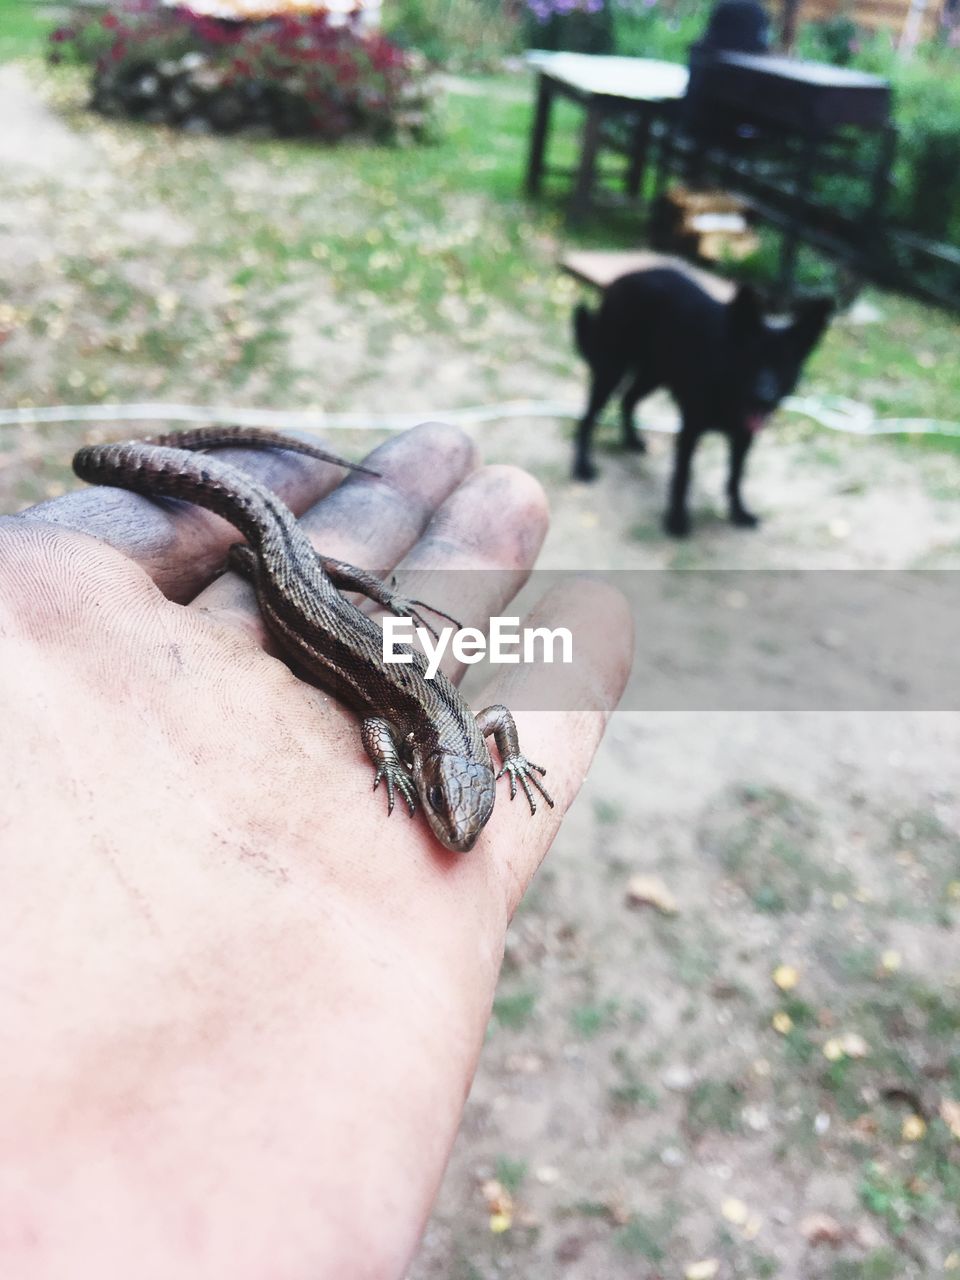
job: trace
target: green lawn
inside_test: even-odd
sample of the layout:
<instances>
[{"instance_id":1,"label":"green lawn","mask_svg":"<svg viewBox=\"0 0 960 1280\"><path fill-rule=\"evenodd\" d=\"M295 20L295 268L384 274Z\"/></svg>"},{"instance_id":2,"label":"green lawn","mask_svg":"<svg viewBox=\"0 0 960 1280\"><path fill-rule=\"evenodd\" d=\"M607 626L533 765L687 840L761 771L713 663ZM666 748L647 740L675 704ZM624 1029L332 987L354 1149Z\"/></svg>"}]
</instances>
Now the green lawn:
<instances>
[{"instance_id":1,"label":"green lawn","mask_svg":"<svg viewBox=\"0 0 960 1280\"><path fill-rule=\"evenodd\" d=\"M43 73L67 123L105 139L108 150L136 155L124 174L130 205L163 208L192 229L191 242L170 265L149 245L105 232L115 214L101 195L71 194L69 212L50 223L59 255L57 270L74 285L79 307L97 318L97 335L74 354L85 366L85 393L92 399L130 398L149 364L163 394L163 376L199 344L211 348L207 381L241 391L252 374L264 375L291 401L281 338L288 291L316 272L353 311L372 351L400 329L411 336L450 328L450 305L456 303L458 337L480 360L511 355L492 348L484 330L492 310L508 308L541 326L545 360L569 361L569 287L562 287L554 265L564 247L639 245L644 231L636 214L608 213L574 234L564 227L559 182L535 205L521 194L532 105L532 80L527 73L472 78L455 86L438 108L437 138L433 144L402 150L347 143L332 149L299 142L188 137L146 126L99 122L86 113L82 75L71 69L42 73L34 60L31 74ZM876 323L837 326L812 362L805 390L862 400L881 416L960 420L960 325L954 316L871 289L865 295L881 315ZM13 399L77 398L68 332L58 375L31 387L28 369L14 370ZM45 23L27 6L1 0L5 50L41 49ZM578 116L569 106L557 112L551 161L568 164L576 152ZM24 319L37 340L59 324L56 305L40 290L24 307ZM214 276L244 300L240 334L227 306L209 305L194 283ZM161 308L150 276L164 275L177 305ZM103 250L91 255L89 227L103 227ZM251 181L242 191L232 179L238 170L250 171ZM937 447L957 447L957 440L925 438ZM52 183L49 203L60 202Z\"/></svg>"},{"instance_id":2,"label":"green lawn","mask_svg":"<svg viewBox=\"0 0 960 1280\"><path fill-rule=\"evenodd\" d=\"M27 3L23 0L0 0L0 63L26 55L35 54L42 50L47 34L57 24L48 7Z\"/></svg>"}]
</instances>

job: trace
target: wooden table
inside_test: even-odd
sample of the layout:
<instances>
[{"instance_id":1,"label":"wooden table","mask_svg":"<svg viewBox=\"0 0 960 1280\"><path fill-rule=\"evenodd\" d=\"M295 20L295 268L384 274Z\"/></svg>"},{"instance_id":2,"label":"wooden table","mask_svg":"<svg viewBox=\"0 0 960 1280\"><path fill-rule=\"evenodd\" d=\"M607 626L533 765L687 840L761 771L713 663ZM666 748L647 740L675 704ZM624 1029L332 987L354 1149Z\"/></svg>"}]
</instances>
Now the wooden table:
<instances>
[{"instance_id":1,"label":"wooden table","mask_svg":"<svg viewBox=\"0 0 960 1280\"><path fill-rule=\"evenodd\" d=\"M626 181L628 194L635 196L639 190L651 120L657 110L684 97L689 75L685 66L651 59L530 51L526 60L538 73L536 108L531 135L525 186L530 194L538 194L546 167L545 161L553 102L558 95L582 106L585 113L578 160L568 214L573 220L586 212L592 203L602 127L609 119L628 118L633 132Z\"/></svg>"}]
</instances>

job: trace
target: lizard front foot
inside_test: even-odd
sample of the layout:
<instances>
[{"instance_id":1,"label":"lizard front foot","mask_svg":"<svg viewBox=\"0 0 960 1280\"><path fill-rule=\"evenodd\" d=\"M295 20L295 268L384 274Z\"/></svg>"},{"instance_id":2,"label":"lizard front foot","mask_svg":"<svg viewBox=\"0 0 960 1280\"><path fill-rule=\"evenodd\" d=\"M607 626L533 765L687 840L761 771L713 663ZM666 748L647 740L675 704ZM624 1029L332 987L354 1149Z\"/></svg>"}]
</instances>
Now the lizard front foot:
<instances>
[{"instance_id":1,"label":"lizard front foot","mask_svg":"<svg viewBox=\"0 0 960 1280\"><path fill-rule=\"evenodd\" d=\"M531 814L536 814L537 807L531 784L540 792L550 808L554 808L554 801L535 774L545 775L546 770L540 766L531 762L519 752L503 759L502 766L497 775L497 780L505 774L509 776L511 802L516 796L519 782L530 806Z\"/></svg>"},{"instance_id":2,"label":"lizard front foot","mask_svg":"<svg viewBox=\"0 0 960 1280\"><path fill-rule=\"evenodd\" d=\"M411 776L398 745L398 738L391 723L379 717L369 717L362 722L361 736L364 749L376 768L372 789L377 789L381 781L385 781L388 795L388 816L393 812L395 801L395 792L399 791L407 805L410 816L415 813L417 793Z\"/></svg>"},{"instance_id":3,"label":"lizard front foot","mask_svg":"<svg viewBox=\"0 0 960 1280\"><path fill-rule=\"evenodd\" d=\"M383 779L386 784L388 799L388 816L392 814L395 803L395 789L399 791L406 802L411 817L415 814L417 793L409 774L404 765L394 762L381 762L376 769L373 785L375 791Z\"/></svg>"}]
</instances>

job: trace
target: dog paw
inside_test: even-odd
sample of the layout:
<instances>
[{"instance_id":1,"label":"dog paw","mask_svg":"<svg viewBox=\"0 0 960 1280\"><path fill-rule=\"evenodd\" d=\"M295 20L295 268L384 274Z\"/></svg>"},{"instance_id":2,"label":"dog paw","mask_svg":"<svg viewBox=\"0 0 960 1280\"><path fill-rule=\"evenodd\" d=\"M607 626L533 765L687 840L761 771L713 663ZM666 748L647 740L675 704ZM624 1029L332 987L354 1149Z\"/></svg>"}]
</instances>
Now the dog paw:
<instances>
[{"instance_id":1,"label":"dog paw","mask_svg":"<svg viewBox=\"0 0 960 1280\"><path fill-rule=\"evenodd\" d=\"M746 509L741 507L731 511L730 516L730 520L733 525L740 528L756 528L760 523L760 518Z\"/></svg>"},{"instance_id":2,"label":"dog paw","mask_svg":"<svg viewBox=\"0 0 960 1280\"><path fill-rule=\"evenodd\" d=\"M675 538L683 538L689 534L691 526L689 516L684 512L668 511L664 517L663 526L666 533Z\"/></svg>"},{"instance_id":3,"label":"dog paw","mask_svg":"<svg viewBox=\"0 0 960 1280\"><path fill-rule=\"evenodd\" d=\"M579 461L574 464L572 473L572 477L576 480L587 482L593 481L597 477L598 473L597 468L591 463L584 461Z\"/></svg>"}]
</instances>

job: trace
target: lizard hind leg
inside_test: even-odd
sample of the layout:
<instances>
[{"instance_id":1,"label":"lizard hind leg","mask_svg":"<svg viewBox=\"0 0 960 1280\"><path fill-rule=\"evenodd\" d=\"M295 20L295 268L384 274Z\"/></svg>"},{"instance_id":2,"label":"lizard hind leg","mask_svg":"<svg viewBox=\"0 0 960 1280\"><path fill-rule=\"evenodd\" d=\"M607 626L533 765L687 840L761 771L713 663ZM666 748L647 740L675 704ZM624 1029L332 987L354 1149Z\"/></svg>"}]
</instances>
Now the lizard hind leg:
<instances>
[{"instance_id":1,"label":"lizard hind leg","mask_svg":"<svg viewBox=\"0 0 960 1280\"><path fill-rule=\"evenodd\" d=\"M227 557L227 568L236 572L242 577L251 582L255 581L255 577L257 566L257 557L255 551L247 543L235 543L229 547Z\"/></svg>"}]
</instances>

